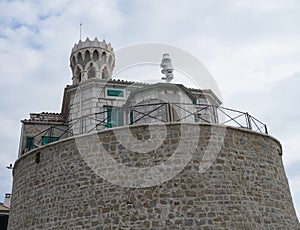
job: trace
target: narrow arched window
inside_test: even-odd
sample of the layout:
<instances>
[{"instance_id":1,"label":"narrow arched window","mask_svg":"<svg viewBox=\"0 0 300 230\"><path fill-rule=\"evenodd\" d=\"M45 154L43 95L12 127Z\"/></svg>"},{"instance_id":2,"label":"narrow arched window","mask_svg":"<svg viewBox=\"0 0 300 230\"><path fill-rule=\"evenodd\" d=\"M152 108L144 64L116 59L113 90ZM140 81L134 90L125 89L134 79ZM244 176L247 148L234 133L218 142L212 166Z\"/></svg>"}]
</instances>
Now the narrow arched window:
<instances>
[{"instance_id":1,"label":"narrow arched window","mask_svg":"<svg viewBox=\"0 0 300 230\"><path fill-rule=\"evenodd\" d=\"M102 53L102 58L103 62L106 62L107 56L106 52L104 50Z\"/></svg>"},{"instance_id":2,"label":"narrow arched window","mask_svg":"<svg viewBox=\"0 0 300 230\"><path fill-rule=\"evenodd\" d=\"M109 66L112 66L112 56L109 56L108 63Z\"/></svg>"},{"instance_id":3,"label":"narrow arched window","mask_svg":"<svg viewBox=\"0 0 300 230\"><path fill-rule=\"evenodd\" d=\"M81 52L80 51L77 55L77 59L80 64L82 64L83 60Z\"/></svg>"},{"instance_id":4,"label":"narrow arched window","mask_svg":"<svg viewBox=\"0 0 300 230\"><path fill-rule=\"evenodd\" d=\"M108 68L109 67L105 66L102 71L102 78L104 79L108 79L110 76L108 69Z\"/></svg>"},{"instance_id":5,"label":"narrow arched window","mask_svg":"<svg viewBox=\"0 0 300 230\"><path fill-rule=\"evenodd\" d=\"M93 53L93 61L97 61L99 58L99 53L96 49Z\"/></svg>"},{"instance_id":6,"label":"narrow arched window","mask_svg":"<svg viewBox=\"0 0 300 230\"><path fill-rule=\"evenodd\" d=\"M89 60L90 62L90 52L87 50L85 53L85 60L84 60L86 64Z\"/></svg>"},{"instance_id":7,"label":"narrow arched window","mask_svg":"<svg viewBox=\"0 0 300 230\"><path fill-rule=\"evenodd\" d=\"M81 69L77 66L74 77L77 79L78 83L81 82Z\"/></svg>"}]
</instances>

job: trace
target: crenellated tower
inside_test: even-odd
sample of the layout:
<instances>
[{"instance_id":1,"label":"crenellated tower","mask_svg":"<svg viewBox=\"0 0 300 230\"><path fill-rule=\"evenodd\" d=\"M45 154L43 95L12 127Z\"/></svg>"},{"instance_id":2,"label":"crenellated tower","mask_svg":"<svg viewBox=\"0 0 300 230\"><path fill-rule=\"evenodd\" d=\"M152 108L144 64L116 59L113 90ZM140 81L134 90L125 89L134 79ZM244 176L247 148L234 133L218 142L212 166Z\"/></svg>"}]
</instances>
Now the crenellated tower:
<instances>
[{"instance_id":1,"label":"crenellated tower","mask_svg":"<svg viewBox=\"0 0 300 230\"><path fill-rule=\"evenodd\" d=\"M115 56L113 50L110 43L106 43L105 40L100 41L96 38L93 40L86 38L85 42L80 40L78 44L75 44L72 50L70 58L70 66L72 70L72 75L73 85L77 84L88 79L94 78L103 79L111 79L113 69L115 65Z\"/></svg>"}]
</instances>

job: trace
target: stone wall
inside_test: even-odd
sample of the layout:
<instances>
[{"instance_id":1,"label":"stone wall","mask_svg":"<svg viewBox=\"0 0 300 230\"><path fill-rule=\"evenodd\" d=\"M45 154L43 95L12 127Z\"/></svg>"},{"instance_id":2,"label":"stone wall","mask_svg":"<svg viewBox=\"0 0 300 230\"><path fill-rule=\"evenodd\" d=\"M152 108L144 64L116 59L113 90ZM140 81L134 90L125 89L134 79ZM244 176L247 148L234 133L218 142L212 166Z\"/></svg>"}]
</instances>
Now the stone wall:
<instances>
[{"instance_id":1,"label":"stone wall","mask_svg":"<svg viewBox=\"0 0 300 230\"><path fill-rule=\"evenodd\" d=\"M121 145L116 133L128 132L125 127L116 129L104 130L98 133L67 139L41 147L26 154L16 161L13 172L14 176L11 215L9 221L9 229L165 229L300 229L293 205L288 183L282 162L282 151L280 143L272 137L246 130L226 127L224 141L222 135L224 130L222 126L174 123L166 125L166 135L162 145L158 146L155 150L143 153L139 150L153 145L150 139L155 137L148 126L132 126L129 130L135 140L141 140L138 154L124 146L128 144L134 145L131 138L124 137ZM181 154L189 151L194 137L198 137L198 146L193 153L191 159L179 174L159 184L148 187L144 185L127 187L100 177L97 164L101 165L101 151L110 152L110 157L122 165L137 168L155 167L168 161L173 153L179 149ZM217 150L216 156L205 170L199 171L199 167L207 157L205 154ZM209 144L213 140L221 144L220 151ZM163 129L163 125L156 124L152 130ZM200 133L193 133L195 129L200 127ZM40 154L39 164L35 159ZM184 143L180 148L180 143Z\"/></svg>"}]
</instances>

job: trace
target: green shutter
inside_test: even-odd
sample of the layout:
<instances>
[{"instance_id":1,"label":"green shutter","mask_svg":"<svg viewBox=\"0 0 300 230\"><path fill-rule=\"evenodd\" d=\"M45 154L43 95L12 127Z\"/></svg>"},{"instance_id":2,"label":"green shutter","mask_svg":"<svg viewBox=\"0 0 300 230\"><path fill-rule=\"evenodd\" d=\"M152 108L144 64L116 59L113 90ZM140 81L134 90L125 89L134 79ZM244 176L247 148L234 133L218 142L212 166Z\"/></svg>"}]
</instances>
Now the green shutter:
<instances>
[{"instance_id":1,"label":"green shutter","mask_svg":"<svg viewBox=\"0 0 300 230\"><path fill-rule=\"evenodd\" d=\"M59 138L58 137L48 136L43 136L42 139L42 145L48 144L58 140Z\"/></svg>"},{"instance_id":2,"label":"green shutter","mask_svg":"<svg viewBox=\"0 0 300 230\"><path fill-rule=\"evenodd\" d=\"M123 113L122 109L118 108L108 108L110 107L106 108L106 112L107 118L105 126L105 128L110 128L120 126L124 125L123 124Z\"/></svg>"},{"instance_id":3,"label":"green shutter","mask_svg":"<svg viewBox=\"0 0 300 230\"><path fill-rule=\"evenodd\" d=\"M134 111L131 111L130 114L130 124L133 124L134 122Z\"/></svg>"},{"instance_id":4,"label":"green shutter","mask_svg":"<svg viewBox=\"0 0 300 230\"><path fill-rule=\"evenodd\" d=\"M106 119L105 128L111 128L112 127L111 122L111 120L112 108L108 107L106 109L106 117L107 115Z\"/></svg>"},{"instance_id":5,"label":"green shutter","mask_svg":"<svg viewBox=\"0 0 300 230\"><path fill-rule=\"evenodd\" d=\"M27 136L26 139L26 144L25 148L29 150L33 149L34 147L34 138L29 136Z\"/></svg>"},{"instance_id":6,"label":"green shutter","mask_svg":"<svg viewBox=\"0 0 300 230\"><path fill-rule=\"evenodd\" d=\"M122 109L118 109L118 126L123 126L123 110Z\"/></svg>"},{"instance_id":7,"label":"green shutter","mask_svg":"<svg viewBox=\"0 0 300 230\"><path fill-rule=\"evenodd\" d=\"M124 91L122 90L112 89L108 89L107 92L107 96L120 97L124 97Z\"/></svg>"}]
</instances>

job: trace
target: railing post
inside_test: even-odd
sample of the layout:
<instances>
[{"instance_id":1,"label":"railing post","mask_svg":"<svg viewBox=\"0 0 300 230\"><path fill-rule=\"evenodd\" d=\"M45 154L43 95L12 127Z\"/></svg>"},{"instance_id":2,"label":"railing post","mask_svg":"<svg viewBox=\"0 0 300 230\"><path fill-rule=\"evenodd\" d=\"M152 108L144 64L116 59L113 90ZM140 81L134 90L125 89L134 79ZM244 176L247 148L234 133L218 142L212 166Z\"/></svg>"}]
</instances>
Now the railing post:
<instances>
[{"instance_id":1,"label":"railing post","mask_svg":"<svg viewBox=\"0 0 300 230\"><path fill-rule=\"evenodd\" d=\"M250 130L252 130L252 128L250 116L247 111L246 113L246 117L247 125Z\"/></svg>"},{"instance_id":2,"label":"railing post","mask_svg":"<svg viewBox=\"0 0 300 230\"><path fill-rule=\"evenodd\" d=\"M53 125L51 125L51 127L49 131L50 141L51 142L52 141L53 133Z\"/></svg>"},{"instance_id":3,"label":"railing post","mask_svg":"<svg viewBox=\"0 0 300 230\"><path fill-rule=\"evenodd\" d=\"M170 122L173 121L171 114L171 110L172 110L170 103L168 102L166 105L166 110L167 114L166 118L166 122Z\"/></svg>"},{"instance_id":4,"label":"railing post","mask_svg":"<svg viewBox=\"0 0 300 230\"><path fill-rule=\"evenodd\" d=\"M210 105L211 109L212 107L213 115L213 122L211 123L219 123L218 117L218 113L217 108L215 105Z\"/></svg>"}]
</instances>

